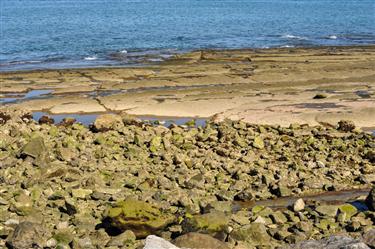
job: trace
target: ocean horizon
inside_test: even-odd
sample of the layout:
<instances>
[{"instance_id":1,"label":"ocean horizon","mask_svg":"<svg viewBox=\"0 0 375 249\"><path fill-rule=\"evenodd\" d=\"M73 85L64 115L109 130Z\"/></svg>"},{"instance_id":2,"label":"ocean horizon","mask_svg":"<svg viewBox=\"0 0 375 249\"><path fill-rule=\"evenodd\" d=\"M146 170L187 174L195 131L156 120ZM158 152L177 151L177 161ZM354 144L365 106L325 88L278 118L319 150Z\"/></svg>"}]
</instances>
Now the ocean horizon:
<instances>
[{"instance_id":1,"label":"ocean horizon","mask_svg":"<svg viewBox=\"0 0 375 249\"><path fill-rule=\"evenodd\" d=\"M0 0L1 16L0 71L5 71L52 68L69 68L134 65L142 63L162 61L174 54L199 49L224 49L333 46L375 44L375 1L371 0L354 1L350 0L253 0L158 0L111 0L107 1L91 0Z\"/></svg>"}]
</instances>

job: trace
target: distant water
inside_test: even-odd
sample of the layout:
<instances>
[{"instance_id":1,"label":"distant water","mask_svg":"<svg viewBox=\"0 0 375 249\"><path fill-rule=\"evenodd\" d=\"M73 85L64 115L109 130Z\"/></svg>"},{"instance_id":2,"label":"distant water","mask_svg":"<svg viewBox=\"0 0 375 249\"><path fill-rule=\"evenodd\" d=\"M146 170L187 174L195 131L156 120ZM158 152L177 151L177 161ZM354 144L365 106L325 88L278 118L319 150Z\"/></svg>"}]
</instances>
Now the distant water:
<instances>
[{"instance_id":1,"label":"distant water","mask_svg":"<svg viewBox=\"0 0 375 249\"><path fill-rule=\"evenodd\" d=\"M0 71L24 69L84 67L141 63L148 61L160 61L175 53L202 48L249 48L342 45L375 44L375 0L0 0L1 29L0 50Z\"/></svg>"}]
</instances>

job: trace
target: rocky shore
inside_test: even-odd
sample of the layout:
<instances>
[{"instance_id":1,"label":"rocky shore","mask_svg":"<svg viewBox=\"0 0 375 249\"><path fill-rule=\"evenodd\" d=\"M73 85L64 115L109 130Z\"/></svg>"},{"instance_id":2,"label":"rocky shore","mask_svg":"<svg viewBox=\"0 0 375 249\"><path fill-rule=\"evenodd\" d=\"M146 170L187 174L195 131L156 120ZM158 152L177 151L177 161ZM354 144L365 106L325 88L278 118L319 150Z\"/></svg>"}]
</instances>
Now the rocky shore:
<instances>
[{"instance_id":1,"label":"rocky shore","mask_svg":"<svg viewBox=\"0 0 375 249\"><path fill-rule=\"evenodd\" d=\"M353 120L357 127L375 130L375 46L289 48L198 51L177 55L163 62L136 67L51 70L4 72L0 73L0 104L14 105L33 112L47 112L51 114L95 113L118 112L125 111L134 115L146 115L177 117L197 117L206 118L215 115L222 119L242 120L251 123L287 126L291 123L307 123L311 125L328 124L334 125L340 120Z\"/></svg>"},{"instance_id":2,"label":"rocky shore","mask_svg":"<svg viewBox=\"0 0 375 249\"><path fill-rule=\"evenodd\" d=\"M43 117L36 123L29 112L14 108L3 108L0 113L0 247L20 249L27 248L153 248L219 248L223 249L262 248L375 248L375 137L356 128L352 121L340 121L336 126L316 126L292 124L288 127L252 124L238 121L210 119L204 127L196 127L193 120L182 126L172 125L168 127L147 124L126 113L100 115L91 127L86 127L68 118L55 126L49 117ZM364 195L328 201L308 198L311 194L336 193L349 189L368 190ZM276 205L279 199L294 197L291 205Z\"/></svg>"}]
</instances>

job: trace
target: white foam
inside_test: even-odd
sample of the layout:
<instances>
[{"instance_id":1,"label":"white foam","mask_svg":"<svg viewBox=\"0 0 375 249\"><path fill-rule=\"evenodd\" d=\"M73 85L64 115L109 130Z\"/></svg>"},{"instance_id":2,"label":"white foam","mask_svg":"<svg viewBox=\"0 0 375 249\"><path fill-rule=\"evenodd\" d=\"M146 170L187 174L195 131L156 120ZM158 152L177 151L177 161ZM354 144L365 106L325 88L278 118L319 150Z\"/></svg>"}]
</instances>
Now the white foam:
<instances>
[{"instance_id":1,"label":"white foam","mask_svg":"<svg viewBox=\"0 0 375 249\"><path fill-rule=\"evenodd\" d=\"M129 53L128 52L127 50L123 50L121 51L120 52L120 53L125 54Z\"/></svg>"},{"instance_id":2,"label":"white foam","mask_svg":"<svg viewBox=\"0 0 375 249\"><path fill-rule=\"evenodd\" d=\"M42 61L35 60L32 60L28 61L15 61L4 64L5 65L17 65L28 64L32 64L41 63Z\"/></svg>"},{"instance_id":3,"label":"white foam","mask_svg":"<svg viewBox=\"0 0 375 249\"><path fill-rule=\"evenodd\" d=\"M296 46L293 45L285 45L281 46L281 48L292 48Z\"/></svg>"},{"instance_id":4,"label":"white foam","mask_svg":"<svg viewBox=\"0 0 375 249\"><path fill-rule=\"evenodd\" d=\"M329 37L328 35L328 39L336 40L338 37L334 35L330 35Z\"/></svg>"},{"instance_id":5,"label":"white foam","mask_svg":"<svg viewBox=\"0 0 375 249\"><path fill-rule=\"evenodd\" d=\"M305 40L309 39L305 37L292 35L286 34L287 35L283 35L282 38L291 39Z\"/></svg>"},{"instance_id":6,"label":"white foam","mask_svg":"<svg viewBox=\"0 0 375 249\"><path fill-rule=\"evenodd\" d=\"M95 56L87 56L89 57L85 57L84 60L93 61L91 60L95 60L99 59Z\"/></svg>"}]
</instances>

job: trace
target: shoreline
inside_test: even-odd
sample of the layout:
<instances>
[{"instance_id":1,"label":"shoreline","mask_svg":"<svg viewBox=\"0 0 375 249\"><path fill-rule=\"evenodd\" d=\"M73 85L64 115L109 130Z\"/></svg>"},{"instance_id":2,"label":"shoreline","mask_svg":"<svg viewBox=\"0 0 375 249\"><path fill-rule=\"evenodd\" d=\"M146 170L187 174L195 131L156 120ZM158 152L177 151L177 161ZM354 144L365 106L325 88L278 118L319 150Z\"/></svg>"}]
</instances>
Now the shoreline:
<instances>
[{"instance_id":1,"label":"shoreline","mask_svg":"<svg viewBox=\"0 0 375 249\"><path fill-rule=\"evenodd\" d=\"M274 47L255 47L233 48L205 48L187 49L179 51L171 55L172 56L164 60L145 63L133 63L117 65L106 65L74 67L50 68L23 69L17 70L8 70L2 71L0 68L0 74L7 74L37 72L53 71L78 70L86 70L107 69L130 68L143 68L151 66L159 65L167 62L172 59L176 56L192 53L201 52L228 52L251 51L259 51L282 50L297 50L302 49L306 50L311 49L325 49L334 48L343 49L364 48L362 49L370 48L374 48L375 44L359 44L355 45L326 45L296 46L286 47L288 46ZM151 51L155 51L152 48ZM162 52L165 49L161 49ZM148 55L146 53L145 57Z\"/></svg>"},{"instance_id":2,"label":"shoreline","mask_svg":"<svg viewBox=\"0 0 375 249\"><path fill-rule=\"evenodd\" d=\"M7 106L3 101L17 92L21 97L19 101L10 105L26 109L33 112L45 111L51 114L63 114L119 112L124 111L136 116L181 117L205 118L214 116L221 120L225 118L260 124L278 124L284 126L291 123L324 124L335 124L341 119L349 119L354 121L358 127L375 127L375 101L375 45L365 46L337 46L297 48L245 49L215 50L196 51L177 55L163 62L137 67L117 67L74 69L0 72L0 100L3 100L2 106Z\"/></svg>"}]
</instances>

